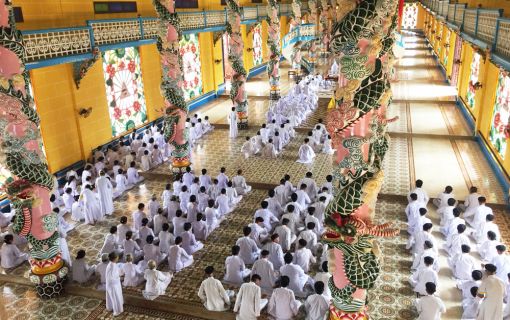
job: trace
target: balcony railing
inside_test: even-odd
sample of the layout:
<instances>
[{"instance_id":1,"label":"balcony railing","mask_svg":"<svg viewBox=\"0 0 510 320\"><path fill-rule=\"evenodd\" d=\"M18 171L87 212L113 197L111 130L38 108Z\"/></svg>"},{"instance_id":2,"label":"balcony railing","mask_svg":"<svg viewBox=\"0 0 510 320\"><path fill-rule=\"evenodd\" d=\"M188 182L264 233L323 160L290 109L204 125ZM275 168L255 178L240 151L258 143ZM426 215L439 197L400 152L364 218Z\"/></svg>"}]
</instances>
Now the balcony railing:
<instances>
[{"instance_id":1,"label":"balcony railing","mask_svg":"<svg viewBox=\"0 0 510 320\"><path fill-rule=\"evenodd\" d=\"M102 20L88 20L86 27L38 30L30 30L22 32L27 50L26 55L28 69L35 67L75 61L92 57L92 51L95 46L102 48L117 47L134 42L146 43L155 42L158 31L158 18L147 17L133 18ZM193 33L218 30L225 28L227 21L227 9L223 10L216 10L192 12L178 12L181 20L181 27L184 33ZM261 21L267 16L266 4L252 7L244 7L241 16L242 23L250 23L254 20ZM280 15L288 15L291 11L290 4L279 4ZM307 10L306 2L302 9Z\"/></svg>"}]
</instances>

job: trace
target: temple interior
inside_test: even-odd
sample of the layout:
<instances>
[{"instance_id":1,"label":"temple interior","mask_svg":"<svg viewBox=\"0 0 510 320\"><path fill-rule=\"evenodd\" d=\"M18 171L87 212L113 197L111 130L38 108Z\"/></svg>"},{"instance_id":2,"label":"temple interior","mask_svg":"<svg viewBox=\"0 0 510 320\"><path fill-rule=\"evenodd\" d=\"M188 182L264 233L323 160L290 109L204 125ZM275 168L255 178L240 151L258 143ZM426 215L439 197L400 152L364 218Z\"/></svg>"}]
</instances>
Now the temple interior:
<instances>
[{"instance_id":1,"label":"temple interior","mask_svg":"<svg viewBox=\"0 0 510 320\"><path fill-rule=\"evenodd\" d=\"M417 292L408 279L421 270L414 271L414 256L409 248L408 196L419 178L431 200L425 205L437 251L436 294L446 307L440 319L462 319L466 306L443 229L443 212L434 203L450 185L461 208L474 186L492 210L502 245L510 243L510 216L508 216L510 177L510 2L496 0L438 0L406 1L361 0L173 0L91 1L91 0L0 0L0 239L13 233L26 260L11 268L0 267L0 319L236 319L236 312L232 311L240 286L223 281L224 288L235 295L226 311L208 311L197 292L206 276L203 270L213 265L216 280L225 278L225 261L244 228L254 222L254 213L286 174L296 188L310 171L319 187L333 174L332 197L328 206L320 250L307 273L313 278L327 260L332 274L329 287L335 286L326 319L418 319ZM145 299L145 283L122 288L124 304L120 315L114 317L105 300L105 291L98 288L100 276L96 273L82 283L75 281L57 240L46 243L51 236L66 240L68 254L74 261L80 250L86 250L85 263L97 266L101 262L104 240L123 215L135 224L131 214L144 202L146 209L154 196L162 204L166 186L180 179L188 166L197 178L204 167L213 179L223 169L232 179L240 169L250 189L202 242L204 247L192 254L193 262L178 272L164 259L156 268L172 275L170 285L156 299ZM94 223L74 219L74 212L63 201L60 205L48 197L63 198L71 171L76 175L76 201L88 205L82 173L90 165L94 170L104 154L105 170L114 166L107 151L129 145L155 127L165 148L147 169L137 154L137 182L119 191L117 172L110 173L114 192L113 210ZM349 247L351 237L339 233L340 225L327 229L335 214L348 220L352 215L368 226L391 224L391 235L374 236L370 250L379 268L369 288L352 285L348 268L338 271L346 262L324 251L340 251L330 236ZM343 22L365 3L376 12L391 44L387 53L359 62L347 62L346 42L360 27ZM294 95L314 101L294 126L294 136L273 156L245 154L246 137L256 137L279 107L295 108L304 101L292 100ZM322 122L332 138L332 152L318 150L311 161L301 161L302 142ZM359 96L375 94L366 88L377 81L360 82L373 77L370 62L386 73L383 78L386 97L377 96L368 111L360 107L353 113L350 98L366 101ZM352 288L364 293L359 311L342 311L339 306L354 303L351 296L346 300L338 279L340 272ZM480 255L481 240L469 236L474 269L486 272L482 264L493 263ZM372 123L383 127L384 150L380 156ZM194 116L215 129L196 135ZM356 136L371 147L355 149L344 142ZM353 186L359 177L350 174L370 176L371 185ZM261 310L259 319L273 319L269 306ZM303 305L291 319L305 319L306 311ZM466 233L484 233L470 223ZM58 231L63 223L70 229L64 237ZM99 172L91 172L98 190ZM378 29L367 20L363 28ZM253 319L237 312L237 319ZM39 122L32 121L29 115L38 115ZM48 248L57 241L53 255ZM297 298L304 306L307 296ZM125 173L131 164L121 165ZM506 266L510 275L510 255Z\"/></svg>"}]
</instances>

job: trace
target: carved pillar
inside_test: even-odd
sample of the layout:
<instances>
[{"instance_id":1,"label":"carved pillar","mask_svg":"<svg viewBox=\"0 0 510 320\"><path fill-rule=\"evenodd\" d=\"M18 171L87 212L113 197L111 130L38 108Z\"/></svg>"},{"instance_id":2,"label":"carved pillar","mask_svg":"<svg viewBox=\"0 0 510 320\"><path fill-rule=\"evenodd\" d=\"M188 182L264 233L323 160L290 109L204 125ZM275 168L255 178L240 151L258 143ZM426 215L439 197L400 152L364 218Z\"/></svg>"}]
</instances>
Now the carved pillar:
<instances>
[{"instance_id":1,"label":"carved pillar","mask_svg":"<svg viewBox=\"0 0 510 320\"><path fill-rule=\"evenodd\" d=\"M280 21L278 15L278 8L276 0L268 0L267 12L268 32L267 44L270 52L270 55L267 69L270 86L270 103L272 103L279 100L280 96L280 75L279 64L281 55L280 34Z\"/></svg>"},{"instance_id":2,"label":"carved pillar","mask_svg":"<svg viewBox=\"0 0 510 320\"><path fill-rule=\"evenodd\" d=\"M14 232L28 239L31 268L30 281L35 284L39 295L46 298L51 298L60 295L63 290L62 284L66 277L68 270L61 257L57 227L58 220L56 214L52 213L49 197L53 186L53 177L48 171L45 157L41 149L41 140L39 128L39 118L33 106L33 99L29 92L30 81L29 74L25 67L25 48L21 33L16 28L10 0L1 0L0 7L0 159L5 167L9 169L13 176L6 181L5 190L15 211Z\"/></svg>"},{"instance_id":3,"label":"carved pillar","mask_svg":"<svg viewBox=\"0 0 510 320\"><path fill-rule=\"evenodd\" d=\"M290 33L294 29L299 27L301 24L301 0L293 0L292 5L291 19L290 26ZM298 43L293 47L293 51L291 57L292 68L299 74L301 67L301 45L302 44Z\"/></svg>"},{"instance_id":4,"label":"carved pillar","mask_svg":"<svg viewBox=\"0 0 510 320\"><path fill-rule=\"evenodd\" d=\"M179 52L179 42L182 36L180 25L180 20L175 10L174 0L153 0L153 4L160 20L159 25L160 32L158 33L157 46L160 56L162 71L162 80L160 89L165 101L164 111L165 115L164 122L164 129L165 139L175 147L172 153L172 166L179 169L190 165L190 146L188 140L188 135L185 126L188 110L181 87L182 85L182 59Z\"/></svg>"}]
</instances>

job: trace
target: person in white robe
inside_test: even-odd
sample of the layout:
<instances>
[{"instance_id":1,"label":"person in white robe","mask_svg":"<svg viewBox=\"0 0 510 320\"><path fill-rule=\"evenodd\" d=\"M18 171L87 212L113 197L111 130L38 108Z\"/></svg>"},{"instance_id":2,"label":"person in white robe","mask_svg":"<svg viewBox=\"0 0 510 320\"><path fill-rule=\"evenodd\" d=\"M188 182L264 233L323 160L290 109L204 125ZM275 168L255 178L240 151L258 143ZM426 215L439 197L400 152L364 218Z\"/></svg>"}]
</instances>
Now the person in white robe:
<instances>
[{"instance_id":1,"label":"person in white robe","mask_svg":"<svg viewBox=\"0 0 510 320\"><path fill-rule=\"evenodd\" d=\"M483 274L481 270L474 270L472 273L472 278L471 280L463 281L457 281L457 288L461 290L463 300L469 299L471 296L471 290L472 286L479 287L481 283L481 279L483 278Z\"/></svg>"},{"instance_id":2,"label":"person in white robe","mask_svg":"<svg viewBox=\"0 0 510 320\"><path fill-rule=\"evenodd\" d=\"M324 292L325 288L327 284L321 281L315 281L314 286L315 294L308 296L304 304L304 306L306 313L306 320L324 320L329 309L330 297L326 296Z\"/></svg>"},{"instance_id":3,"label":"person in white robe","mask_svg":"<svg viewBox=\"0 0 510 320\"><path fill-rule=\"evenodd\" d=\"M455 199L455 195L453 193L453 188L450 186L446 186L444 192L440 193L433 201L433 204L439 209L448 205L447 203L448 199L453 198Z\"/></svg>"},{"instance_id":4,"label":"person in white robe","mask_svg":"<svg viewBox=\"0 0 510 320\"><path fill-rule=\"evenodd\" d=\"M328 285L331 275L329 272L328 266L328 262L329 261L325 260L321 263L320 271L315 274L314 279L315 283L322 282L324 286L324 291L320 293L329 301L331 300L331 292ZM315 288L317 293L317 288Z\"/></svg>"},{"instance_id":5,"label":"person in white robe","mask_svg":"<svg viewBox=\"0 0 510 320\"><path fill-rule=\"evenodd\" d=\"M85 218L83 201L80 200L80 196L78 195L74 197L74 202L72 206L71 213L71 219L78 222L84 220Z\"/></svg>"},{"instance_id":6,"label":"person in white robe","mask_svg":"<svg viewBox=\"0 0 510 320\"><path fill-rule=\"evenodd\" d=\"M171 184L166 184L165 189L162 193L161 198L162 202L162 206L165 211L166 211L170 203L173 193L171 190Z\"/></svg>"},{"instance_id":7,"label":"person in white robe","mask_svg":"<svg viewBox=\"0 0 510 320\"><path fill-rule=\"evenodd\" d=\"M271 241L264 245L263 249L268 251L269 255L268 260L272 263L275 270L279 270L280 268L284 263L283 256L283 252L282 248L280 244L280 238L279 234L275 232L271 236Z\"/></svg>"},{"instance_id":8,"label":"person in white robe","mask_svg":"<svg viewBox=\"0 0 510 320\"><path fill-rule=\"evenodd\" d=\"M426 288L426 283L432 282L437 285L438 281L438 277L437 273L433 268L434 259L431 257L425 257L424 262L425 260L425 268L415 271L410 278L409 281L412 286L414 291L421 295L427 295Z\"/></svg>"},{"instance_id":9,"label":"person in white robe","mask_svg":"<svg viewBox=\"0 0 510 320\"><path fill-rule=\"evenodd\" d=\"M462 319L467 319L465 320L472 319L476 319L480 308L481 302L481 297L480 299L477 295L478 291L478 286L475 286L470 288L470 295L468 298L464 298L462 302L462 307L463 311L461 320Z\"/></svg>"},{"instance_id":10,"label":"person in white robe","mask_svg":"<svg viewBox=\"0 0 510 320\"><path fill-rule=\"evenodd\" d=\"M192 227L193 233L195 236L196 240L203 241L205 241L209 235L208 230L207 224L202 213L198 212L196 221L192 222Z\"/></svg>"},{"instance_id":11,"label":"person in white robe","mask_svg":"<svg viewBox=\"0 0 510 320\"><path fill-rule=\"evenodd\" d=\"M414 258L413 264L411 268L412 272L413 271L424 268L425 266L425 260L424 262L425 257L432 257L434 260L433 269L437 272L439 272L438 254L437 250L432 242L428 240L424 242L424 249L421 253L421 255L416 255Z\"/></svg>"},{"instance_id":12,"label":"person in white robe","mask_svg":"<svg viewBox=\"0 0 510 320\"><path fill-rule=\"evenodd\" d=\"M59 231L59 237L58 242L59 240L59 245L61 253L62 260L68 264L70 266L72 266L72 262L69 249L65 236L62 232Z\"/></svg>"},{"instance_id":13,"label":"person in white robe","mask_svg":"<svg viewBox=\"0 0 510 320\"><path fill-rule=\"evenodd\" d=\"M189 266L193 263L193 256L187 254L185 250L181 246L182 242L182 238L178 235L175 239L175 244L170 247L168 257L168 263L170 271L176 273Z\"/></svg>"},{"instance_id":14,"label":"person in white robe","mask_svg":"<svg viewBox=\"0 0 510 320\"><path fill-rule=\"evenodd\" d=\"M474 186L471 186L469 190L469 194L465 199L463 204L459 204L459 208L461 208L465 213L466 214L471 215L470 213L474 211L479 204L478 199L478 198L482 196L478 192L478 188Z\"/></svg>"},{"instance_id":15,"label":"person in white robe","mask_svg":"<svg viewBox=\"0 0 510 320\"><path fill-rule=\"evenodd\" d=\"M264 220L264 224L267 231L269 232L273 229L273 225L279 222L277 217L276 217L274 213L268 210L269 203L265 200L261 202L261 208L256 211L254 215L254 219L258 217L262 217Z\"/></svg>"},{"instance_id":16,"label":"person in white robe","mask_svg":"<svg viewBox=\"0 0 510 320\"><path fill-rule=\"evenodd\" d=\"M255 146L251 138L249 137L245 137L246 141L244 143L241 148L241 152L245 157L245 159L248 159L249 157L254 155L256 150L255 147Z\"/></svg>"},{"instance_id":17,"label":"person in white robe","mask_svg":"<svg viewBox=\"0 0 510 320\"><path fill-rule=\"evenodd\" d=\"M235 107L232 107L231 111L228 116L229 126L229 137L234 139L237 137L238 131L237 122L238 124L238 118L237 113L235 109Z\"/></svg>"},{"instance_id":18,"label":"person in white robe","mask_svg":"<svg viewBox=\"0 0 510 320\"><path fill-rule=\"evenodd\" d=\"M458 224L456 229L456 233L455 233L448 238L444 248L447 252L450 257L453 257L458 254L461 253L461 249L462 245L467 245L469 246L471 242L466 234L465 229L466 231L466 225L462 224Z\"/></svg>"},{"instance_id":19,"label":"person in white robe","mask_svg":"<svg viewBox=\"0 0 510 320\"><path fill-rule=\"evenodd\" d=\"M290 220L286 218L282 218L282 224L276 227L274 231L274 233L278 234L279 236L280 242L283 252L287 252L290 248L292 243L296 240L296 236L288 225L290 222Z\"/></svg>"},{"instance_id":20,"label":"person in white robe","mask_svg":"<svg viewBox=\"0 0 510 320\"><path fill-rule=\"evenodd\" d=\"M423 181L419 179L415 181L415 188L408 193L407 197L409 202L411 202L411 200L410 195L413 193L417 194L418 200L421 204L420 208L421 207L427 208L426 207L429 201L429 197L426 191L423 187Z\"/></svg>"},{"instance_id":21,"label":"person in white robe","mask_svg":"<svg viewBox=\"0 0 510 320\"><path fill-rule=\"evenodd\" d=\"M243 228L243 237L239 238L236 242L236 246L240 246L240 250L239 257L243 260L245 264L253 264L257 258L260 251L256 243L250 236L252 232L252 228L248 226Z\"/></svg>"},{"instance_id":22,"label":"person in white robe","mask_svg":"<svg viewBox=\"0 0 510 320\"><path fill-rule=\"evenodd\" d=\"M143 297L148 300L154 300L159 296L165 294L166 290L172 279L173 275L167 272L161 272L156 269L157 263L153 260L148 261L148 268L145 270L144 275L146 282L145 288L142 292Z\"/></svg>"},{"instance_id":23,"label":"person in white robe","mask_svg":"<svg viewBox=\"0 0 510 320\"><path fill-rule=\"evenodd\" d=\"M115 190L115 196L117 197L121 195L130 187L128 180L124 174L124 173L123 169L119 169L118 172L118 173L115 178L116 185Z\"/></svg>"},{"instance_id":24,"label":"person in white robe","mask_svg":"<svg viewBox=\"0 0 510 320\"><path fill-rule=\"evenodd\" d=\"M184 217L183 214L182 210L178 209L176 212L176 216L172 219L173 229L173 233L176 237L181 235L184 231L184 225L187 221L187 218Z\"/></svg>"},{"instance_id":25,"label":"person in white robe","mask_svg":"<svg viewBox=\"0 0 510 320\"><path fill-rule=\"evenodd\" d=\"M251 270L245 267L245 263L239 255L240 251L240 246L236 245L232 247L232 255L226 258L225 263L225 273L223 281L232 285L239 286L244 282L244 278L250 275Z\"/></svg>"},{"instance_id":26,"label":"person in white robe","mask_svg":"<svg viewBox=\"0 0 510 320\"><path fill-rule=\"evenodd\" d=\"M492 264L487 264L485 267L487 277L482 281L477 294L482 300L479 311L477 316L477 320L484 320L503 319L503 301L505 290L505 282L496 276L497 267Z\"/></svg>"},{"instance_id":27,"label":"person in white robe","mask_svg":"<svg viewBox=\"0 0 510 320\"><path fill-rule=\"evenodd\" d=\"M100 204L98 200L97 195L93 190L93 188L91 185L87 185L82 192L81 198L83 199L84 207L85 223L93 225L97 222L101 220L103 216L101 210Z\"/></svg>"},{"instance_id":28,"label":"person in white robe","mask_svg":"<svg viewBox=\"0 0 510 320\"><path fill-rule=\"evenodd\" d=\"M467 245L462 245L461 249L462 253L457 255L450 260L450 267L452 270L455 278L461 280L470 280L472 276L472 271L475 270L477 265L475 260L470 254L471 248Z\"/></svg>"},{"instance_id":29,"label":"person in white robe","mask_svg":"<svg viewBox=\"0 0 510 320\"><path fill-rule=\"evenodd\" d=\"M259 286L260 285L261 277L258 275L251 275L251 282L242 284L237 296L233 311L236 313L236 320L256 320L260 315L261 310L266 306L268 302L267 299L261 299L261 290Z\"/></svg>"},{"instance_id":30,"label":"person in white robe","mask_svg":"<svg viewBox=\"0 0 510 320\"><path fill-rule=\"evenodd\" d=\"M310 249L307 248L307 241L303 239L299 239L298 244L298 246L295 252L294 251L293 262L297 265L298 265L302 268L305 273L308 273L310 270L310 264L312 264L316 263L316 260Z\"/></svg>"},{"instance_id":31,"label":"person in white robe","mask_svg":"<svg viewBox=\"0 0 510 320\"><path fill-rule=\"evenodd\" d=\"M256 274L260 275L262 279L260 286L264 294L271 294L275 285L277 279L277 275L274 268L272 263L268 259L269 255L269 251L262 249L260 258L254 263L251 272L252 275Z\"/></svg>"},{"instance_id":32,"label":"person in white robe","mask_svg":"<svg viewBox=\"0 0 510 320\"><path fill-rule=\"evenodd\" d=\"M66 188L65 191L64 196L63 194L64 209L66 213L68 212L72 213L72 207L74 203L74 199L73 190L70 188Z\"/></svg>"},{"instance_id":33,"label":"person in white robe","mask_svg":"<svg viewBox=\"0 0 510 320\"><path fill-rule=\"evenodd\" d=\"M143 253L143 261L139 262L139 266L141 270L145 269L145 268L150 260L154 260L158 264L162 262L166 257L167 255L164 253L162 253L159 247L153 243L154 241L154 237L153 235L149 235L146 239L146 243L143 247L142 249Z\"/></svg>"},{"instance_id":34,"label":"person in white robe","mask_svg":"<svg viewBox=\"0 0 510 320\"><path fill-rule=\"evenodd\" d=\"M143 256L143 252L137 242L132 239L133 235L133 231L127 231L125 235L125 238L122 243L123 251L124 255L131 254L135 263L139 261Z\"/></svg>"},{"instance_id":35,"label":"person in white robe","mask_svg":"<svg viewBox=\"0 0 510 320\"><path fill-rule=\"evenodd\" d=\"M169 232L170 226L168 223L163 223L161 231L158 234L159 244L159 248L161 253L168 254L169 252L170 246L174 244L174 236L173 234Z\"/></svg>"},{"instance_id":36,"label":"person in white robe","mask_svg":"<svg viewBox=\"0 0 510 320\"><path fill-rule=\"evenodd\" d=\"M106 253L101 255L101 261L96 267L95 273L99 276L99 282L96 286L96 289L100 291L106 291L106 269L109 263L108 254L107 255Z\"/></svg>"},{"instance_id":37,"label":"person in white robe","mask_svg":"<svg viewBox=\"0 0 510 320\"><path fill-rule=\"evenodd\" d=\"M133 227L135 231L138 231L142 225L142 220L147 217L146 216L144 212L145 204L143 203L139 203L137 208L139 209L137 210L132 213Z\"/></svg>"},{"instance_id":38,"label":"person in white robe","mask_svg":"<svg viewBox=\"0 0 510 320\"><path fill-rule=\"evenodd\" d=\"M298 153L298 158L297 162L305 164L311 164L313 161L316 155L313 149L309 144L309 139L305 138L303 143L300 147Z\"/></svg>"},{"instance_id":39,"label":"person in white robe","mask_svg":"<svg viewBox=\"0 0 510 320\"><path fill-rule=\"evenodd\" d=\"M102 215L109 215L113 214L114 209L113 202L113 187L111 183L109 178L104 171L100 171L99 176L96 180L95 183L100 205Z\"/></svg>"},{"instance_id":40,"label":"person in white robe","mask_svg":"<svg viewBox=\"0 0 510 320\"><path fill-rule=\"evenodd\" d=\"M299 265L292 263L293 257L291 253L287 252L284 257L285 264L280 269L280 275L289 277L290 281L289 288L294 292L296 296L301 297L305 297L307 296L305 288L307 284L313 287L314 280L307 275Z\"/></svg>"},{"instance_id":41,"label":"person in white robe","mask_svg":"<svg viewBox=\"0 0 510 320\"><path fill-rule=\"evenodd\" d=\"M87 263L85 258L86 252L82 249L77 252L76 258L73 260L71 271L72 269L72 280L82 284L87 282L91 278L95 271L95 265L91 266Z\"/></svg>"},{"instance_id":42,"label":"person in white robe","mask_svg":"<svg viewBox=\"0 0 510 320\"><path fill-rule=\"evenodd\" d=\"M336 151L336 149L333 149L332 146L332 140L330 135L328 135L323 144L322 150L322 154L323 153L330 155L333 155Z\"/></svg>"},{"instance_id":43,"label":"person in white robe","mask_svg":"<svg viewBox=\"0 0 510 320\"><path fill-rule=\"evenodd\" d=\"M140 271L138 266L133 263L133 257L130 253L125 256L125 263L123 263L121 268L124 275L123 286L126 287L136 287L143 283L144 280L143 275Z\"/></svg>"},{"instance_id":44,"label":"person in white robe","mask_svg":"<svg viewBox=\"0 0 510 320\"><path fill-rule=\"evenodd\" d=\"M87 164L82 172L81 178L82 180L82 185L85 185L87 181L87 178L92 176L92 167L89 163L88 166Z\"/></svg>"},{"instance_id":45,"label":"person in white robe","mask_svg":"<svg viewBox=\"0 0 510 320\"><path fill-rule=\"evenodd\" d=\"M497 240L497 234L492 231L488 231L487 234L487 239L478 247L478 251L482 260L488 262L492 260L497 254L496 246L501 245L501 244L502 243Z\"/></svg>"},{"instance_id":46,"label":"person in white robe","mask_svg":"<svg viewBox=\"0 0 510 320\"><path fill-rule=\"evenodd\" d=\"M119 316L123 311L123 307L124 301L122 291L121 278L120 280L121 271L117 263L119 257L113 252L109 254L109 258L110 262L107 267L106 272L106 310L113 312L113 316Z\"/></svg>"},{"instance_id":47,"label":"person in white robe","mask_svg":"<svg viewBox=\"0 0 510 320\"><path fill-rule=\"evenodd\" d=\"M266 144L264 146L261 151L261 156L267 158L276 158L278 154L278 153L274 144L273 145L273 140L271 137Z\"/></svg>"},{"instance_id":48,"label":"person in white robe","mask_svg":"<svg viewBox=\"0 0 510 320\"><path fill-rule=\"evenodd\" d=\"M268 141L270 136L270 130L265 123L263 124L262 125L260 130L259 130L262 142L262 146L269 142Z\"/></svg>"},{"instance_id":49,"label":"person in white robe","mask_svg":"<svg viewBox=\"0 0 510 320\"><path fill-rule=\"evenodd\" d=\"M136 168L136 163L137 162L133 161L130 163L130 167L127 170L127 187L129 188L144 180L145 178L139 175L138 171Z\"/></svg>"},{"instance_id":50,"label":"person in white robe","mask_svg":"<svg viewBox=\"0 0 510 320\"><path fill-rule=\"evenodd\" d=\"M202 242L196 240L195 236L192 231L192 225L189 221L184 224L184 231L181 235L182 241L182 248L190 255L191 255L200 250L205 246Z\"/></svg>"},{"instance_id":51,"label":"person in white robe","mask_svg":"<svg viewBox=\"0 0 510 320\"><path fill-rule=\"evenodd\" d=\"M204 133L210 132L210 131L214 130L214 126L211 125L209 121L209 117L205 115L203 123Z\"/></svg>"},{"instance_id":52,"label":"person in white robe","mask_svg":"<svg viewBox=\"0 0 510 320\"><path fill-rule=\"evenodd\" d=\"M212 184L212 182L211 178L207 173L207 169L203 169L201 170L201 174L199 177L199 183L200 187L205 187L206 191L209 190L209 189Z\"/></svg>"},{"instance_id":53,"label":"person in white robe","mask_svg":"<svg viewBox=\"0 0 510 320\"><path fill-rule=\"evenodd\" d=\"M419 313L418 320L432 320L441 319L441 314L446 312L446 308L444 304L440 298L434 295L436 288L437 284L433 282L427 282L424 286L425 291L425 295L415 301L415 305L418 312Z\"/></svg>"},{"instance_id":54,"label":"person in white robe","mask_svg":"<svg viewBox=\"0 0 510 320\"><path fill-rule=\"evenodd\" d=\"M5 269L9 269L14 268L28 260L29 257L27 253L22 253L17 246L13 244L14 238L12 234L8 234L4 236L4 243L0 250L0 263L1 267Z\"/></svg>"},{"instance_id":55,"label":"person in white robe","mask_svg":"<svg viewBox=\"0 0 510 320\"><path fill-rule=\"evenodd\" d=\"M209 199L208 206L205 210L205 214L207 229L208 234L209 234L217 227L218 227L220 215L217 210L217 209L214 208L215 202L213 199Z\"/></svg>"},{"instance_id":56,"label":"person in white robe","mask_svg":"<svg viewBox=\"0 0 510 320\"><path fill-rule=\"evenodd\" d=\"M221 217L231 212L232 208L230 206L229 199L226 193L226 188L222 188L220 192L220 194L216 199L216 204L218 213Z\"/></svg>"},{"instance_id":57,"label":"person in white robe","mask_svg":"<svg viewBox=\"0 0 510 320\"><path fill-rule=\"evenodd\" d=\"M247 185L246 180L242 175L242 171L240 168L237 172L237 175L232 178L232 182L233 186L236 190L238 195L244 195L248 193L252 190L252 186Z\"/></svg>"},{"instance_id":58,"label":"person in white robe","mask_svg":"<svg viewBox=\"0 0 510 320\"><path fill-rule=\"evenodd\" d=\"M418 200L418 196L416 193L412 193L410 196L411 201L408 204L405 210L406 215L408 223L408 233L410 234L414 234L416 230L419 216L420 216L419 211L421 204Z\"/></svg>"},{"instance_id":59,"label":"person in white robe","mask_svg":"<svg viewBox=\"0 0 510 320\"><path fill-rule=\"evenodd\" d=\"M508 273L510 273L510 257L506 252L506 246L504 245L499 245L497 246L496 247L497 255L493 257L489 264L491 264L495 265L497 269L496 276L502 280L502 281L506 281L508 277L507 276Z\"/></svg>"},{"instance_id":60,"label":"person in white robe","mask_svg":"<svg viewBox=\"0 0 510 320\"><path fill-rule=\"evenodd\" d=\"M276 320L289 320L293 319L298 313L301 303L296 299L293 291L287 288L289 286L290 280L288 276L282 276L280 279L280 285L281 287L274 289L268 304L268 313Z\"/></svg>"},{"instance_id":61,"label":"person in white robe","mask_svg":"<svg viewBox=\"0 0 510 320\"><path fill-rule=\"evenodd\" d=\"M231 302L230 303L230 298L226 290L224 289L222 284L219 280L214 278L214 268L211 266L207 266L205 269L206 279L202 281L198 293L198 295L202 302L205 308L210 311L224 311L229 310Z\"/></svg>"},{"instance_id":62,"label":"person in white robe","mask_svg":"<svg viewBox=\"0 0 510 320\"><path fill-rule=\"evenodd\" d=\"M237 205L242 199L242 195L238 195L236 188L233 187L233 185L232 181L229 181L227 184L226 193L229 203L229 207L233 207Z\"/></svg>"},{"instance_id":63,"label":"person in white robe","mask_svg":"<svg viewBox=\"0 0 510 320\"><path fill-rule=\"evenodd\" d=\"M480 244L483 240L487 232L491 231L495 233L496 234L496 238L498 241L501 237L498 225L494 222L494 215L490 214L489 213L486 217L485 223L481 224L481 228L479 229L475 229L473 233L473 235L477 244Z\"/></svg>"}]
</instances>

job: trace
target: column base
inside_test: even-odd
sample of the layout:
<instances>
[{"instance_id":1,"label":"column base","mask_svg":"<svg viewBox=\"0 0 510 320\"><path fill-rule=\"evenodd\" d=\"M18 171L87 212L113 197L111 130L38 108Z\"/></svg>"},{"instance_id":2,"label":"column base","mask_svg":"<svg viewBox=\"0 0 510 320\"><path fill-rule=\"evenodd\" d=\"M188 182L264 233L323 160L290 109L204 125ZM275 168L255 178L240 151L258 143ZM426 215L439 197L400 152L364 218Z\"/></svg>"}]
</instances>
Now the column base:
<instances>
[{"instance_id":1,"label":"column base","mask_svg":"<svg viewBox=\"0 0 510 320\"><path fill-rule=\"evenodd\" d=\"M360 311L352 313L350 313L337 309L332 305L331 304L330 309L329 320L369 320L369 316L367 312L367 306L363 307Z\"/></svg>"},{"instance_id":2,"label":"column base","mask_svg":"<svg viewBox=\"0 0 510 320\"><path fill-rule=\"evenodd\" d=\"M245 119L241 119L237 124L237 128L240 130L247 130L248 128L248 120L246 117Z\"/></svg>"},{"instance_id":3,"label":"column base","mask_svg":"<svg viewBox=\"0 0 510 320\"><path fill-rule=\"evenodd\" d=\"M64 292L64 283L66 282L69 271L68 267L60 260L60 256L56 257L57 262L53 264L47 266L42 269L37 270L34 272L44 272L42 273L37 273L31 272L29 278L32 283L35 284L36 290L40 298L45 299L50 299L55 298L61 296ZM34 271L34 267L32 264L32 271Z\"/></svg>"}]
</instances>

